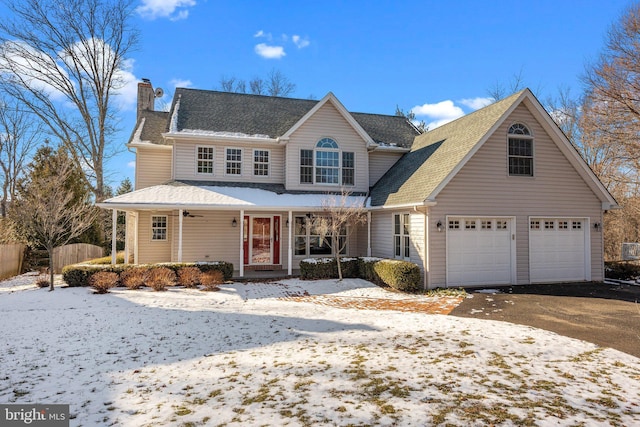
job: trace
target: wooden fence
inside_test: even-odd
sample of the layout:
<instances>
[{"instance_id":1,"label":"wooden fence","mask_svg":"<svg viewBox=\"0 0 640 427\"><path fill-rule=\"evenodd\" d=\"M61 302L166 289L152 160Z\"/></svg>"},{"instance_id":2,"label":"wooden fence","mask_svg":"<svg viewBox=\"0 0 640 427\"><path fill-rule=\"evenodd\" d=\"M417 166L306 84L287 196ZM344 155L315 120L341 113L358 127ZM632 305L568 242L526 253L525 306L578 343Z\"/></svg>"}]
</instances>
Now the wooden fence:
<instances>
[{"instance_id":1,"label":"wooden fence","mask_svg":"<svg viewBox=\"0 0 640 427\"><path fill-rule=\"evenodd\" d=\"M102 257L104 252L103 248L95 245L80 243L54 248L54 259L55 273L59 275L62 271L62 268L67 265L79 263L91 259Z\"/></svg>"},{"instance_id":2,"label":"wooden fence","mask_svg":"<svg viewBox=\"0 0 640 427\"><path fill-rule=\"evenodd\" d=\"M4 244L0 246L0 280L20 274L24 257L25 245L21 244Z\"/></svg>"}]
</instances>

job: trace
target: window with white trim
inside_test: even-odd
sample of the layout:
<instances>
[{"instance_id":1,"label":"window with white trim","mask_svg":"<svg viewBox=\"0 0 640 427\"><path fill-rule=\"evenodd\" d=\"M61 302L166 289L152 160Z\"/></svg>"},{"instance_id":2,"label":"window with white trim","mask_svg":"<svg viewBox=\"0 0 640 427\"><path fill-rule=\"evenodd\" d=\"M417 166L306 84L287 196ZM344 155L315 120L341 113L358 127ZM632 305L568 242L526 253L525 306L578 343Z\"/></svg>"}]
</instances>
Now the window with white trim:
<instances>
[{"instance_id":1,"label":"window with white trim","mask_svg":"<svg viewBox=\"0 0 640 427\"><path fill-rule=\"evenodd\" d=\"M242 167L242 149L238 148L226 148L226 169L225 171L226 175L241 175Z\"/></svg>"},{"instance_id":2,"label":"window with white trim","mask_svg":"<svg viewBox=\"0 0 640 427\"><path fill-rule=\"evenodd\" d=\"M168 228L167 223L167 218L166 214L161 216L151 216L151 241L167 241L167 232Z\"/></svg>"},{"instance_id":3,"label":"window with white trim","mask_svg":"<svg viewBox=\"0 0 640 427\"><path fill-rule=\"evenodd\" d=\"M508 129L508 168L510 176L533 176L533 136L527 127L521 123L515 123Z\"/></svg>"},{"instance_id":4,"label":"window with white trim","mask_svg":"<svg viewBox=\"0 0 640 427\"><path fill-rule=\"evenodd\" d=\"M254 176L269 176L269 158L270 154L269 150L254 149L253 153L254 161L254 173L253 171Z\"/></svg>"},{"instance_id":5,"label":"window with white trim","mask_svg":"<svg viewBox=\"0 0 640 427\"><path fill-rule=\"evenodd\" d=\"M315 216L294 216L294 254L301 256L312 256L335 255L334 251L332 247L331 236L323 233ZM338 238L338 247L341 248L341 254L347 254L346 242L347 238L347 230L345 225L340 231Z\"/></svg>"},{"instance_id":6,"label":"window with white trim","mask_svg":"<svg viewBox=\"0 0 640 427\"><path fill-rule=\"evenodd\" d=\"M330 138L325 137L316 143L315 150L305 149L300 150L300 183L305 184L341 185L350 186L355 185L355 153L351 152L341 151L336 141Z\"/></svg>"},{"instance_id":7,"label":"window with white trim","mask_svg":"<svg viewBox=\"0 0 640 427\"><path fill-rule=\"evenodd\" d=\"M394 214L394 258L401 259L410 259L410 215L406 212L401 214Z\"/></svg>"},{"instance_id":8,"label":"window with white trim","mask_svg":"<svg viewBox=\"0 0 640 427\"><path fill-rule=\"evenodd\" d=\"M214 147L198 146L196 149L196 169L198 174L213 174L214 160Z\"/></svg>"}]
</instances>

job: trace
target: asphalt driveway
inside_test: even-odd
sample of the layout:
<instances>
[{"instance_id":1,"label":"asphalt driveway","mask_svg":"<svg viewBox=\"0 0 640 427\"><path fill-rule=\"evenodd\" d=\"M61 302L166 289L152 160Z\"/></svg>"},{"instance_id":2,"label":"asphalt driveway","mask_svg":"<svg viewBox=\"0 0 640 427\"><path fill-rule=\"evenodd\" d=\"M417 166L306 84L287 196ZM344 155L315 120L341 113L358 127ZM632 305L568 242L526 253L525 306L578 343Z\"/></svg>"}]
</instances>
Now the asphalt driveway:
<instances>
[{"instance_id":1,"label":"asphalt driveway","mask_svg":"<svg viewBox=\"0 0 640 427\"><path fill-rule=\"evenodd\" d=\"M466 290L472 295L451 311L450 315L462 317L496 320L531 326L555 332L562 335L613 348L640 358L640 286L624 285L612 285L601 283L587 283L583 284L534 285Z\"/></svg>"}]
</instances>

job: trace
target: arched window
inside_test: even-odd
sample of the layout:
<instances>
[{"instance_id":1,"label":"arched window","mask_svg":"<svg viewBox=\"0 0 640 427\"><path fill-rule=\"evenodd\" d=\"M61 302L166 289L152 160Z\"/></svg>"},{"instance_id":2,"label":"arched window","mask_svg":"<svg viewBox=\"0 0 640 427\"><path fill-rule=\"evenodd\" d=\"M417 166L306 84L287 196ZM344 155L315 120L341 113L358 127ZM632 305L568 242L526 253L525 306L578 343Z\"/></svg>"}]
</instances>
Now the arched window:
<instances>
[{"instance_id":1,"label":"arched window","mask_svg":"<svg viewBox=\"0 0 640 427\"><path fill-rule=\"evenodd\" d=\"M521 123L515 123L508 129L508 150L509 176L533 176L534 172L533 163L533 136L527 126Z\"/></svg>"},{"instance_id":2,"label":"arched window","mask_svg":"<svg viewBox=\"0 0 640 427\"><path fill-rule=\"evenodd\" d=\"M341 151L337 142L331 138L326 137L319 140L316 144L314 150L303 149L300 153L300 182L304 184L339 185L354 186L354 173L355 165L353 152L349 152Z\"/></svg>"}]
</instances>

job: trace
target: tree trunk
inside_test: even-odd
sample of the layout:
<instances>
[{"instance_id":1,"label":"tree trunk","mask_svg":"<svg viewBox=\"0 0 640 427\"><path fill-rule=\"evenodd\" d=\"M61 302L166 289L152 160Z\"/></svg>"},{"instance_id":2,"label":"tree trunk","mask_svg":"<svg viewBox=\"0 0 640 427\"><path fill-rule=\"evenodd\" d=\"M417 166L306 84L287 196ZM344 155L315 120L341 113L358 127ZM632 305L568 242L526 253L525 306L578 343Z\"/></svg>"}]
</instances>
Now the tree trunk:
<instances>
[{"instance_id":1,"label":"tree trunk","mask_svg":"<svg viewBox=\"0 0 640 427\"><path fill-rule=\"evenodd\" d=\"M50 286L49 291L54 291L54 256L53 254L54 252L53 248L47 248L47 249L49 256L49 264L50 282Z\"/></svg>"},{"instance_id":2,"label":"tree trunk","mask_svg":"<svg viewBox=\"0 0 640 427\"><path fill-rule=\"evenodd\" d=\"M338 271L339 281L342 281L343 279L341 266L340 253L340 248L338 247L338 243L339 239L338 238L334 236L333 239L333 247L336 252L336 257L337 267Z\"/></svg>"}]
</instances>

